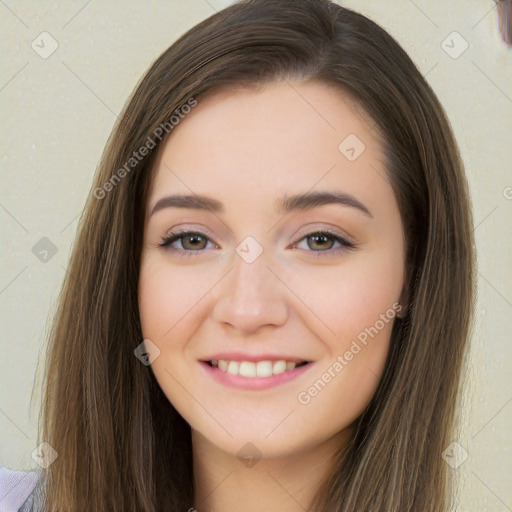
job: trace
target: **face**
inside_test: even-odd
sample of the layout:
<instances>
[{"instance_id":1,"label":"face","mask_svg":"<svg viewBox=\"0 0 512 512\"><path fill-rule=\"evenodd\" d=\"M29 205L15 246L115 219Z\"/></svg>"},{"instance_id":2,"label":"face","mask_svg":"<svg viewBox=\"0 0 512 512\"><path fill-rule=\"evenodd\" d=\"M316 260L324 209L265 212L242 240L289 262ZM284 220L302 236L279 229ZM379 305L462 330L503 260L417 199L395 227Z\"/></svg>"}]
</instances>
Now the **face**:
<instances>
[{"instance_id":1,"label":"face","mask_svg":"<svg viewBox=\"0 0 512 512\"><path fill-rule=\"evenodd\" d=\"M193 435L234 456L247 443L252 443L263 457L282 456L308 450L347 430L360 415L374 393L383 370L404 279L404 245L402 225L394 193L386 177L381 148L371 122L338 90L316 82L278 82L257 90L229 90L204 98L175 128L159 154L149 194L140 272L139 305L143 336L161 351L150 367L168 399L191 426Z\"/></svg>"}]
</instances>

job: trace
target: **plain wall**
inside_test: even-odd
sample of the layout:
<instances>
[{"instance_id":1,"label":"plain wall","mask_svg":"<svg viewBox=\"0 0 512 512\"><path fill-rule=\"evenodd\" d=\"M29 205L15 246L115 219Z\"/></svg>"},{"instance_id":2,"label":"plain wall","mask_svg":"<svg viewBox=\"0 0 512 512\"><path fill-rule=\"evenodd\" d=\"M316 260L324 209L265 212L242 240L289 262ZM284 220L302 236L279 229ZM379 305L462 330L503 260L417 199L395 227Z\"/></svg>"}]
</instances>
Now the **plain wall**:
<instances>
[{"instance_id":1,"label":"plain wall","mask_svg":"<svg viewBox=\"0 0 512 512\"><path fill-rule=\"evenodd\" d=\"M46 332L65 271L77 224L98 161L115 120L140 77L154 59L187 29L232 2L219 0L125 1L31 1L9 0L0 3L3 57L0 79L2 182L0 200L0 217L3 249L0 276L0 307L3 330L0 366L0 464L13 468L39 468L30 455L36 447L39 395L30 400L38 358L43 357ZM468 459L454 471L460 483L458 511L512 511L510 436L512 409L511 363L512 297L512 217L511 137L512 129L512 53L499 38L497 7L492 0L349 0L342 4L365 14L387 29L411 56L439 97L453 126L465 164L474 206L475 231L479 261L478 298L464 411L465 420L460 437L453 439L467 451ZM48 57L54 41L59 47ZM49 251L42 262L41 250ZM39 36L44 30L52 36Z\"/></svg>"}]
</instances>

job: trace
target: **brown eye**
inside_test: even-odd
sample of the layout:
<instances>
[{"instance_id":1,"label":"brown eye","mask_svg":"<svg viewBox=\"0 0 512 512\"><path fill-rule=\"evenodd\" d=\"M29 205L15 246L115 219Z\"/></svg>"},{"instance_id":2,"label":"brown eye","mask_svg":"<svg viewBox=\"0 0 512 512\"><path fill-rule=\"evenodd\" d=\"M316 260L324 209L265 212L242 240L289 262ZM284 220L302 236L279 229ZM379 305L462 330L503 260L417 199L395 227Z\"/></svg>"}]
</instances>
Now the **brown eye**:
<instances>
[{"instance_id":1,"label":"brown eye","mask_svg":"<svg viewBox=\"0 0 512 512\"><path fill-rule=\"evenodd\" d=\"M307 252L314 253L318 255L325 253L326 255L333 254L356 248L356 245L339 235L333 233L320 231L311 233L305 236L294 245L294 248L298 248Z\"/></svg>"},{"instance_id":2,"label":"brown eye","mask_svg":"<svg viewBox=\"0 0 512 512\"><path fill-rule=\"evenodd\" d=\"M184 235L180 237L183 249L188 250L198 250L206 248L207 241L206 237L199 234L191 234L189 235Z\"/></svg>"},{"instance_id":3,"label":"brown eye","mask_svg":"<svg viewBox=\"0 0 512 512\"><path fill-rule=\"evenodd\" d=\"M321 250L327 250L331 249L334 243L333 237L329 235L325 234L314 234L306 237L308 240L308 247L311 249L316 251Z\"/></svg>"},{"instance_id":4,"label":"brown eye","mask_svg":"<svg viewBox=\"0 0 512 512\"><path fill-rule=\"evenodd\" d=\"M178 253L185 253L189 254L196 253L200 253L207 248L208 242L211 240L205 235L198 232L179 232L177 233L171 233L159 243L160 247L163 247L170 251L174 251Z\"/></svg>"}]
</instances>

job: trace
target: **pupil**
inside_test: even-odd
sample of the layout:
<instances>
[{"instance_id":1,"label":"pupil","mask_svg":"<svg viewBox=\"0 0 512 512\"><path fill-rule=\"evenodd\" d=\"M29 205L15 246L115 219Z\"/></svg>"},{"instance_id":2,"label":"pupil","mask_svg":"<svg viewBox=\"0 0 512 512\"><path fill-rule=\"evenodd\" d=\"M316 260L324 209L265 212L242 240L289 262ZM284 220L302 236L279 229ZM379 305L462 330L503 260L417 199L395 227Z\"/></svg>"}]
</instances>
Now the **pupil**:
<instances>
[{"instance_id":1,"label":"pupil","mask_svg":"<svg viewBox=\"0 0 512 512\"><path fill-rule=\"evenodd\" d=\"M191 245L196 248L200 245L203 240L200 239L204 238L200 235L188 235L185 240Z\"/></svg>"},{"instance_id":2,"label":"pupil","mask_svg":"<svg viewBox=\"0 0 512 512\"><path fill-rule=\"evenodd\" d=\"M329 236L327 235L321 234L323 235L314 235L310 237L313 239L313 244L317 244L320 243L320 245L323 245L321 244L329 241Z\"/></svg>"}]
</instances>

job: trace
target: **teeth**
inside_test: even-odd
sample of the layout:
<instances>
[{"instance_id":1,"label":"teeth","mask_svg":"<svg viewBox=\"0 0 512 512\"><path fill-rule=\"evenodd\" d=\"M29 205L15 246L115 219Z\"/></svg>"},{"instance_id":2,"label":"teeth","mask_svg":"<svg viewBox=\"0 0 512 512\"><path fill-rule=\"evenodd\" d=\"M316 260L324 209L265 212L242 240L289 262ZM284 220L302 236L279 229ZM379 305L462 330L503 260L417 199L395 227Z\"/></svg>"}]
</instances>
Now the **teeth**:
<instances>
[{"instance_id":1,"label":"teeth","mask_svg":"<svg viewBox=\"0 0 512 512\"><path fill-rule=\"evenodd\" d=\"M280 374L286 371L286 361L282 360L278 360L280 361L276 361L273 366L273 375Z\"/></svg>"},{"instance_id":2,"label":"teeth","mask_svg":"<svg viewBox=\"0 0 512 512\"><path fill-rule=\"evenodd\" d=\"M233 375L238 375L239 373L239 366L238 362L232 361L230 361L228 365L227 372Z\"/></svg>"},{"instance_id":3,"label":"teeth","mask_svg":"<svg viewBox=\"0 0 512 512\"><path fill-rule=\"evenodd\" d=\"M239 364L239 375L250 378L256 376L256 364L252 362L250 362L244 361Z\"/></svg>"},{"instance_id":4,"label":"teeth","mask_svg":"<svg viewBox=\"0 0 512 512\"><path fill-rule=\"evenodd\" d=\"M272 375L273 371L273 365L271 361L261 361L256 364L255 363L256 373L257 377L268 377Z\"/></svg>"},{"instance_id":5,"label":"teeth","mask_svg":"<svg viewBox=\"0 0 512 512\"><path fill-rule=\"evenodd\" d=\"M213 367L216 367L220 370L235 375L239 375L247 378L262 377L269 377L273 375L277 375L293 369L297 366L298 363L283 360L273 361L260 361L256 363L249 361L240 361L212 360L210 362Z\"/></svg>"}]
</instances>

